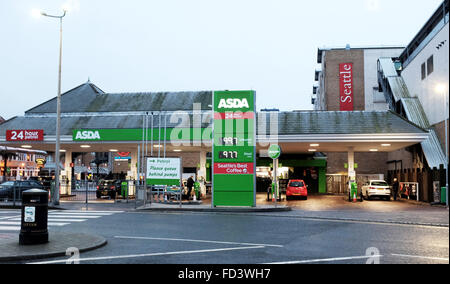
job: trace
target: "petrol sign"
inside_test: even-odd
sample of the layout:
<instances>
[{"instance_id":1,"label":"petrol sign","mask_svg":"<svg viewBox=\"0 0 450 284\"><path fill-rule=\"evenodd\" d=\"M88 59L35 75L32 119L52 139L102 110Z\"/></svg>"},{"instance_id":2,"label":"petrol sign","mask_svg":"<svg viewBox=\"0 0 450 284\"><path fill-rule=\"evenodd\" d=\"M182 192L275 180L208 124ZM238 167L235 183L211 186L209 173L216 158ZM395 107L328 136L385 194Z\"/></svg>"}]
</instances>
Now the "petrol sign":
<instances>
[{"instance_id":1,"label":"petrol sign","mask_svg":"<svg viewBox=\"0 0 450 284\"><path fill-rule=\"evenodd\" d=\"M44 139L44 131L42 130L7 130L6 133L6 141L12 142L33 141L43 141Z\"/></svg>"},{"instance_id":2,"label":"petrol sign","mask_svg":"<svg viewBox=\"0 0 450 284\"><path fill-rule=\"evenodd\" d=\"M146 158L146 181L147 185L158 185L179 186L181 181L181 177L182 165L180 158Z\"/></svg>"}]
</instances>

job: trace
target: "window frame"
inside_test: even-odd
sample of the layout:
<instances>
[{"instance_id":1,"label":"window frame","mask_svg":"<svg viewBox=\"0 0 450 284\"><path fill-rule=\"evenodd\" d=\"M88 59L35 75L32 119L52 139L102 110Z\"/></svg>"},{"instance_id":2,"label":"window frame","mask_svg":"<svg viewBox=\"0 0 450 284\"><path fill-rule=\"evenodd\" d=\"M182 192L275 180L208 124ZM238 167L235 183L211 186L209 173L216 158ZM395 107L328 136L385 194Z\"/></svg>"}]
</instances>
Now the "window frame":
<instances>
[{"instance_id":1,"label":"window frame","mask_svg":"<svg viewBox=\"0 0 450 284\"><path fill-rule=\"evenodd\" d=\"M427 76L431 75L434 71L434 55L431 55L427 60Z\"/></svg>"}]
</instances>

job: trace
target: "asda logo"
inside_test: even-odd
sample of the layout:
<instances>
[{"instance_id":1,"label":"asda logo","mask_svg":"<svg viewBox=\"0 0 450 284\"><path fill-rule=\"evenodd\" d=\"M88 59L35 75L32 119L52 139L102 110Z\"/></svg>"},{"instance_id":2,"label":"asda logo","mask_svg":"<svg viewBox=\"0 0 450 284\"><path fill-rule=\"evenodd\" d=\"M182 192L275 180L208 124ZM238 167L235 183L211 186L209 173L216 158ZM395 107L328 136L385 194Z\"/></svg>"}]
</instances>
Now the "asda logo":
<instances>
[{"instance_id":1,"label":"asda logo","mask_svg":"<svg viewBox=\"0 0 450 284\"><path fill-rule=\"evenodd\" d=\"M101 135L100 137L99 131L77 131L75 135L75 140L101 140Z\"/></svg>"},{"instance_id":2,"label":"asda logo","mask_svg":"<svg viewBox=\"0 0 450 284\"><path fill-rule=\"evenodd\" d=\"M218 109L236 109L249 108L249 104L247 99L234 99L230 98L228 99L221 99L218 106Z\"/></svg>"}]
</instances>

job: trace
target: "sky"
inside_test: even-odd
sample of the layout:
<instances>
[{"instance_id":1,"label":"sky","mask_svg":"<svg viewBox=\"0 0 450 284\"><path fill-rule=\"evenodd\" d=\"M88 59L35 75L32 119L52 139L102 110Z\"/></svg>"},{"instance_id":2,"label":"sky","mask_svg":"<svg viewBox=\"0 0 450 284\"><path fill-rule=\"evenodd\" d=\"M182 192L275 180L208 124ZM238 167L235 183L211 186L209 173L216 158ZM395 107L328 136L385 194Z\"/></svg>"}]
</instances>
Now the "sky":
<instances>
[{"instance_id":1,"label":"sky","mask_svg":"<svg viewBox=\"0 0 450 284\"><path fill-rule=\"evenodd\" d=\"M63 22L63 50L62 91L67 91L89 80L108 93L135 92L225 90L255 90L257 95L257 108L276 108L287 111L312 109L311 98L318 47L338 46L407 45L438 7L442 0L319 0L312 1L296 0L120 0L0 0L0 115L7 119L22 115L25 111L57 96L59 48L59 24L57 19L33 16L32 11L39 9L54 15L62 14L62 6L71 8Z\"/></svg>"}]
</instances>

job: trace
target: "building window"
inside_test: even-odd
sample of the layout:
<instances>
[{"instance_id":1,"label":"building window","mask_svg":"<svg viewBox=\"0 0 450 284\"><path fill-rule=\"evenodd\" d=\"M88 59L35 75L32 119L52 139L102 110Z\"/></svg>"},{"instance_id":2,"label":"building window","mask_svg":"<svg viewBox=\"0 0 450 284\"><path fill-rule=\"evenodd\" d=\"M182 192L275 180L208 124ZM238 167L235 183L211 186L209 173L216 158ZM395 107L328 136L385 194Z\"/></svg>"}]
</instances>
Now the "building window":
<instances>
[{"instance_id":1,"label":"building window","mask_svg":"<svg viewBox=\"0 0 450 284\"><path fill-rule=\"evenodd\" d=\"M431 75L429 74L433 73L434 69L434 63L433 54L427 61L427 75Z\"/></svg>"},{"instance_id":2,"label":"building window","mask_svg":"<svg viewBox=\"0 0 450 284\"><path fill-rule=\"evenodd\" d=\"M426 77L426 65L424 62L421 67L421 70L422 75L421 77L423 81Z\"/></svg>"}]
</instances>

